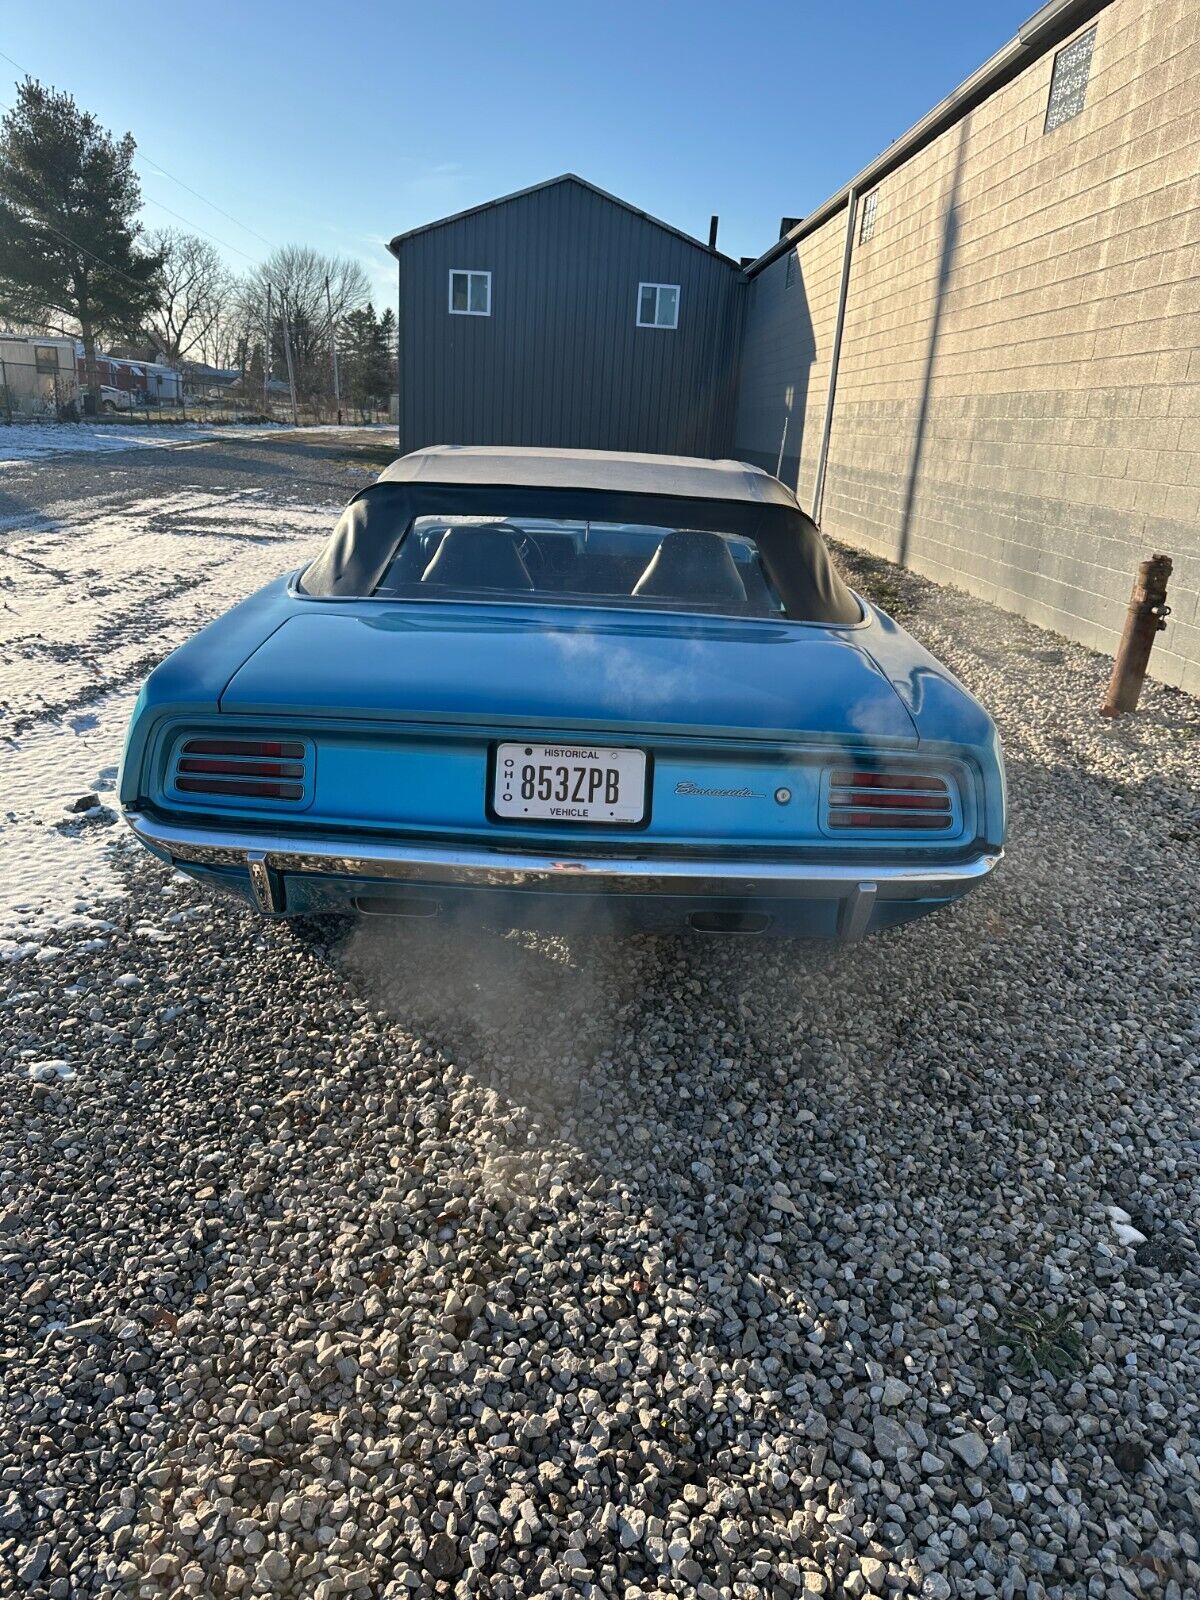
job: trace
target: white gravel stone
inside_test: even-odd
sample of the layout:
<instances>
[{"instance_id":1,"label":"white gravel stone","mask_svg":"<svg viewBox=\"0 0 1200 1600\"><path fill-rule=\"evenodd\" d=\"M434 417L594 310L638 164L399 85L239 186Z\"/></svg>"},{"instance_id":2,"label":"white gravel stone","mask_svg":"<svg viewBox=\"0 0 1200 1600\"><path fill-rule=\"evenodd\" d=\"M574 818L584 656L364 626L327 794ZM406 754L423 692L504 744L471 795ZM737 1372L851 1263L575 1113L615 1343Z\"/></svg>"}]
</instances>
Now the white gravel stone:
<instances>
[{"instance_id":1,"label":"white gravel stone","mask_svg":"<svg viewBox=\"0 0 1200 1600\"><path fill-rule=\"evenodd\" d=\"M910 1386L902 1380L894 1377L888 1377L884 1382L882 1389L881 1404L892 1408L902 1405L907 1399L911 1392Z\"/></svg>"},{"instance_id":2,"label":"white gravel stone","mask_svg":"<svg viewBox=\"0 0 1200 1600\"><path fill-rule=\"evenodd\" d=\"M893 597L905 622L996 710L1006 742L1013 814L1010 856L992 883L955 909L850 949L382 925L332 933L262 924L145 860L121 864L129 893L107 928L56 929L54 961L0 964L0 1247L7 1293L0 1405L0 1592L147 1600L202 1594L433 1599L599 1594L773 1600L776 1592L1109 1599L1198 1594L1200 1023L1190 869L1200 715L1187 698L1150 686L1137 719L1098 720L1106 663L979 603L863 561L855 581ZM28 1065L64 1060L77 1076L33 1079ZM315 493L285 478L269 494Z\"/></svg>"},{"instance_id":3,"label":"white gravel stone","mask_svg":"<svg viewBox=\"0 0 1200 1600\"><path fill-rule=\"evenodd\" d=\"M988 1447L984 1440L971 1431L947 1441L948 1447L969 1469L978 1470L988 1458Z\"/></svg>"}]
</instances>

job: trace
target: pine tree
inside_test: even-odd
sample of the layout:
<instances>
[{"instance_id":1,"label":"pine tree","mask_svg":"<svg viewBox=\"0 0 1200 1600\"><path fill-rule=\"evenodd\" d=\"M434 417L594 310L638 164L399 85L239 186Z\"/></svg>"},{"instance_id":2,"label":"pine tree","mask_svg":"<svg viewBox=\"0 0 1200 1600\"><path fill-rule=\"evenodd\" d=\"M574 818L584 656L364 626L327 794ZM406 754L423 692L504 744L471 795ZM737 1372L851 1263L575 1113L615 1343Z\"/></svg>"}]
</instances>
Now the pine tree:
<instances>
[{"instance_id":1,"label":"pine tree","mask_svg":"<svg viewBox=\"0 0 1200 1600\"><path fill-rule=\"evenodd\" d=\"M346 397L359 411L361 420L366 420L369 412L384 404L390 389L390 358L388 350L386 326L389 313L385 311L383 320L377 318L372 305L369 301L365 308L351 312L343 319L341 330L341 361Z\"/></svg>"},{"instance_id":2,"label":"pine tree","mask_svg":"<svg viewBox=\"0 0 1200 1600\"><path fill-rule=\"evenodd\" d=\"M141 187L133 167L135 144L130 133L116 141L91 114L80 110L72 97L27 79L17 87L17 105L0 120L0 311L15 320L42 314L48 308L78 322L84 347L88 387L98 410L99 392L95 358L96 339L104 333L135 337L147 313L158 304L162 255L139 248Z\"/></svg>"},{"instance_id":3,"label":"pine tree","mask_svg":"<svg viewBox=\"0 0 1200 1600\"><path fill-rule=\"evenodd\" d=\"M264 372L263 345L261 340L252 344L248 364L243 371L243 387L248 398L255 397L261 402L264 390Z\"/></svg>"},{"instance_id":4,"label":"pine tree","mask_svg":"<svg viewBox=\"0 0 1200 1600\"><path fill-rule=\"evenodd\" d=\"M386 393L389 395L397 389L398 383L397 376L398 334L396 314L393 308L389 305L382 314L379 321L380 338L386 355Z\"/></svg>"}]
</instances>

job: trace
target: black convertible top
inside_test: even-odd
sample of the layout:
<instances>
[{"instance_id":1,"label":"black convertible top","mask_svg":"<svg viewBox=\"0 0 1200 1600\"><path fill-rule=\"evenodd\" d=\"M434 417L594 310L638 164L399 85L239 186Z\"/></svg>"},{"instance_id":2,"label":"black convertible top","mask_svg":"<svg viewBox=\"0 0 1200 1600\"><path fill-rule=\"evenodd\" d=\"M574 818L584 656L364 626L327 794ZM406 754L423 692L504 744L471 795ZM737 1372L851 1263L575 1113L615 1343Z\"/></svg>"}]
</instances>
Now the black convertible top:
<instances>
[{"instance_id":1,"label":"black convertible top","mask_svg":"<svg viewBox=\"0 0 1200 1600\"><path fill-rule=\"evenodd\" d=\"M608 452L435 447L399 458L346 506L322 552L301 575L299 590L316 598L353 598L373 595L407 528L420 516L539 517L685 528L740 535L753 539L789 617L805 621L848 624L860 621L861 607L835 571L818 530L783 484L760 469L738 462Z\"/></svg>"},{"instance_id":2,"label":"black convertible top","mask_svg":"<svg viewBox=\"0 0 1200 1600\"><path fill-rule=\"evenodd\" d=\"M607 491L782 505L798 509L794 495L777 479L761 469L740 461L623 452L483 446L474 447L434 446L399 457L386 468L378 481Z\"/></svg>"}]
</instances>

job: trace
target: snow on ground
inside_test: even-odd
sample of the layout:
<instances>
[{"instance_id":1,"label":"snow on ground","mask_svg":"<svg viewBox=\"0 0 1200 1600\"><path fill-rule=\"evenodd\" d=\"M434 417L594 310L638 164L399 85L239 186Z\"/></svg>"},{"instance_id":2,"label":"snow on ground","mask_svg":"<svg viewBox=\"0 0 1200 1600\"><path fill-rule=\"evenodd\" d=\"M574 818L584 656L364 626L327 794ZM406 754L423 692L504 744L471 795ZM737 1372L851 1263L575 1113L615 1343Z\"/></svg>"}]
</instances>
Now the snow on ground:
<instances>
[{"instance_id":1,"label":"snow on ground","mask_svg":"<svg viewBox=\"0 0 1200 1600\"><path fill-rule=\"evenodd\" d=\"M177 448L236 437L269 436L292 430L289 424L276 422L255 424L49 424L16 425L0 428L0 473L8 465L65 454L122 452L137 449ZM303 428L304 433L326 434L394 431L390 424L352 425L329 424Z\"/></svg>"},{"instance_id":2,"label":"snow on ground","mask_svg":"<svg viewBox=\"0 0 1200 1600\"><path fill-rule=\"evenodd\" d=\"M197 488L133 501L100 500L82 517L77 506L0 521L0 533L18 529L0 551L0 746L3 750L4 782L0 811L0 958L27 952L59 927L89 916L97 903L122 891L111 854L128 842L115 813L115 781L126 724L139 686L153 665L206 622L267 581L312 556L339 507L280 501L276 490L213 491ZM101 805L79 813L70 808L92 793Z\"/></svg>"},{"instance_id":3,"label":"snow on ground","mask_svg":"<svg viewBox=\"0 0 1200 1600\"><path fill-rule=\"evenodd\" d=\"M16 425L0 429L0 471L8 464L64 454L121 452L136 449L176 448L183 445L207 442L218 437L228 437L235 425L238 435L271 434L281 431L282 424L213 425L195 424L81 424Z\"/></svg>"}]
</instances>

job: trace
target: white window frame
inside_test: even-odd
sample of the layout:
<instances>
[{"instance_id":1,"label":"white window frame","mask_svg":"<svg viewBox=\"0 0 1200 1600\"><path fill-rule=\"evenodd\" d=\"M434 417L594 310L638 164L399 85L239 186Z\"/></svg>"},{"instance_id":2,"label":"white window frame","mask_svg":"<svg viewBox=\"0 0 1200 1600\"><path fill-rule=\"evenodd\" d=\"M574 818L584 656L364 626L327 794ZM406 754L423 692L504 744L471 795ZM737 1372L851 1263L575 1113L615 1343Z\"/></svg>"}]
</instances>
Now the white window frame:
<instances>
[{"instance_id":1,"label":"white window frame","mask_svg":"<svg viewBox=\"0 0 1200 1600\"><path fill-rule=\"evenodd\" d=\"M635 304L636 312L636 325L640 328L654 328L669 331L676 331L679 326L679 320L681 297L681 286L677 284L650 282L639 282ZM670 289L675 291L675 319L671 324L657 320L660 301L660 293L664 289ZM647 322L642 320L642 300L643 292L648 289L655 289L655 321Z\"/></svg>"},{"instance_id":2,"label":"white window frame","mask_svg":"<svg viewBox=\"0 0 1200 1600\"><path fill-rule=\"evenodd\" d=\"M467 316L490 317L492 305L492 275L491 270L451 268L448 275L448 309L450 314ZM482 311L469 309L471 294L471 282L472 278L483 278L486 282L486 295L487 309ZM457 309L454 305L454 278L459 275L468 277L467 293L468 309Z\"/></svg>"}]
</instances>

